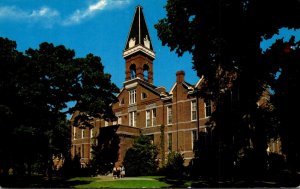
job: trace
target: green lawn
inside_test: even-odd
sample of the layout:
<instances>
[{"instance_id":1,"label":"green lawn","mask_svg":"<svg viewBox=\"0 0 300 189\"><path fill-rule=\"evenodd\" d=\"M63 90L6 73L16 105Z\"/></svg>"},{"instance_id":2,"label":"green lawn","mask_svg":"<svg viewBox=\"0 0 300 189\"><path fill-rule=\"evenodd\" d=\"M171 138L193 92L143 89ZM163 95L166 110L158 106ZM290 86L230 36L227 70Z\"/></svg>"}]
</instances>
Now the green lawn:
<instances>
[{"instance_id":1,"label":"green lawn","mask_svg":"<svg viewBox=\"0 0 300 189\"><path fill-rule=\"evenodd\" d=\"M99 178L83 177L78 177L70 179L69 182L76 184L72 187L79 188L156 188L169 187L170 185L164 182L158 181L159 177L152 177L148 176L146 177L142 177L128 178L111 180L107 180Z\"/></svg>"}]
</instances>

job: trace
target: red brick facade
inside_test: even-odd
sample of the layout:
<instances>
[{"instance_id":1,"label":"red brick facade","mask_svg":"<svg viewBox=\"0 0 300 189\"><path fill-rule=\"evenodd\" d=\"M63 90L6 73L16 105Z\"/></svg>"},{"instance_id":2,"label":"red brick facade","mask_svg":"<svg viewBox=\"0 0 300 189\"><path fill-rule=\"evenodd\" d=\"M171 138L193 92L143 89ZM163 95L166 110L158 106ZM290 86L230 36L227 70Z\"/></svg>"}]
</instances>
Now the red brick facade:
<instances>
[{"instance_id":1,"label":"red brick facade","mask_svg":"<svg viewBox=\"0 0 300 189\"><path fill-rule=\"evenodd\" d=\"M138 21L133 21L129 35L123 55L125 62L125 80L123 87L118 95L119 102L112 105L112 108L117 118L117 120L107 122L103 120L92 120L91 123L95 127L91 129L84 129L72 127L72 155L78 154L81 158L82 166L92 158L91 153L91 146L97 142L95 139L101 131L107 127L114 127L116 134L120 137L119 154L117 165L121 164L128 148L132 146L134 138L142 134L151 136L154 144L158 146L159 152L158 159L162 166L162 161L166 161L167 154L171 151L177 151L184 155L185 162L186 166L194 156L194 142L197 138L199 133L204 133L204 137L212 126L206 124L211 114L214 110L213 103L197 97L195 95L195 89L199 89L202 78L195 84L191 85L184 80L185 75L184 71L178 71L174 77L174 84L171 90L167 92L164 87L157 87L153 85L153 68L155 56L151 43L150 37L147 30L143 31L132 27L141 27L145 21L141 23L134 23ZM142 11L141 7L137 7L137 10L134 19L140 21ZM148 44L135 40L140 39L148 40L149 35L149 39ZM141 33L133 33L139 31ZM74 113L73 117L77 116Z\"/></svg>"},{"instance_id":2,"label":"red brick facade","mask_svg":"<svg viewBox=\"0 0 300 189\"><path fill-rule=\"evenodd\" d=\"M115 121L106 122L103 120L93 120L92 124L96 126L92 129L84 129L73 127L72 130L73 134L72 141L73 148L72 153L73 155L77 153L81 156L82 162L87 162L91 157L90 152L93 141L93 137L97 136L103 127L108 127L118 125L117 133L121 139L120 143L119 160L117 163L121 163L125 155L127 149L132 145L134 137L138 136L141 134L152 136L154 144L158 147L160 152L158 160L162 161L162 152L166 158L169 151L177 151L183 153L187 164L194 156L193 149L193 141L197 138L198 128L196 115L199 110L199 126L200 132L206 132L206 128L210 126L205 124L209 117L208 113L212 111L212 107L206 107L203 99L199 99L198 109L196 106L196 97L190 93L195 86L189 84L180 79L174 85L172 89L169 93L165 92L163 88L158 88L149 83L138 78L124 82L124 87L118 96L119 102L112 106L116 116L118 119ZM176 76L184 78L184 73ZM161 135L164 135L164 140L161 139ZM164 145L164 149L160 148ZM133 101L131 98L135 98ZM164 129L162 133L162 128Z\"/></svg>"},{"instance_id":3,"label":"red brick facade","mask_svg":"<svg viewBox=\"0 0 300 189\"><path fill-rule=\"evenodd\" d=\"M153 85L153 63L155 56L147 28L142 11L142 8L138 6L131 27L129 35L123 55L125 62L125 81L123 87L118 95L119 102L112 105L113 111L118 119L113 121L107 122L103 120L94 120L90 122L95 127L91 129L84 129L76 127L72 127L72 151L73 156L76 154L80 155L83 167L91 158L91 146L97 143L96 138L105 127L115 127L120 140L119 159L116 163L120 165L128 148L132 145L134 138L142 134L151 136L154 144L158 147L160 153L158 158L161 163L170 151L177 151L183 153L186 165L194 156L193 149L193 141L197 139L198 131L206 133L206 127L210 126L205 124L211 111L211 106L207 107L203 99L199 99L197 108L196 97L192 94L195 88L200 84L201 80L194 86L184 81L185 71L178 71L174 77L175 82L171 90L167 92L164 87L157 87ZM197 111L199 111L199 122L197 122ZM77 116L74 113L73 117Z\"/></svg>"}]
</instances>

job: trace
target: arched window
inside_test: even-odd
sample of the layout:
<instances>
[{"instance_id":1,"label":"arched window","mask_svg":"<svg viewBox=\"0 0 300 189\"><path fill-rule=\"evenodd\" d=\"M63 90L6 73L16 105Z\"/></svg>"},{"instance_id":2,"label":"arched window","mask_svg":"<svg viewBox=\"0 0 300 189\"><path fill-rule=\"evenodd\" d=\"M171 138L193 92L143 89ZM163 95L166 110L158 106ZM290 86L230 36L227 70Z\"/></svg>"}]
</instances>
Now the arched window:
<instances>
[{"instance_id":1,"label":"arched window","mask_svg":"<svg viewBox=\"0 0 300 189\"><path fill-rule=\"evenodd\" d=\"M136 78L136 65L134 64L133 63L130 67L130 78L132 79Z\"/></svg>"},{"instance_id":2,"label":"arched window","mask_svg":"<svg viewBox=\"0 0 300 189\"><path fill-rule=\"evenodd\" d=\"M145 64L143 67L143 70L144 80L148 81L149 77L149 66Z\"/></svg>"}]
</instances>

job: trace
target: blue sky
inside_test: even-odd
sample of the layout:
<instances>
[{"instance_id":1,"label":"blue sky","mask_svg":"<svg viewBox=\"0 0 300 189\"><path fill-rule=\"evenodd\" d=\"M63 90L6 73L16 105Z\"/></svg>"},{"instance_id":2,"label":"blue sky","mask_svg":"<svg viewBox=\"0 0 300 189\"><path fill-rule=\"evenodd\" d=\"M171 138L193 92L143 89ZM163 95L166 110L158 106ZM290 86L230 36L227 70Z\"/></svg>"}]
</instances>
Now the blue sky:
<instances>
[{"instance_id":1,"label":"blue sky","mask_svg":"<svg viewBox=\"0 0 300 189\"><path fill-rule=\"evenodd\" d=\"M195 84L198 80L196 73L192 68L191 57L188 53L179 59L175 53L170 51L168 47L163 47L154 28L159 19L164 18L166 14L164 8L167 0L0 0L0 36L5 37L16 41L18 45L17 49L23 52L29 48L38 48L38 45L43 42L50 42L56 45L65 45L67 48L74 49L77 57L84 57L86 54L91 53L102 58L102 62L105 67L105 72L112 74L112 80L120 89L125 78L125 63L122 54L135 10L136 5L142 5L149 31L156 55L156 59L154 62L154 84L157 86L163 86L170 90L175 81L175 72L183 69L186 73L186 81L190 83ZM279 36L267 41L262 44L263 49L273 43L276 38L293 34L299 39L300 35L300 31L290 31L282 29Z\"/></svg>"},{"instance_id":2,"label":"blue sky","mask_svg":"<svg viewBox=\"0 0 300 189\"><path fill-rule=\"evenodd\" d=\"M105 72L112 74L112 81L121 89L125 78L125 63L122 54L135 10L137 5L142 5L150 35L156 55L154 62L154 84L157 86L165 86L167 90L170 90L175 81L175 74L177 70L184 70L186 73L186 80L191 83L196 83L198 79L196 72L192 70L191 55L185 54L182 58L178 58L174 52L170 52L169 47L163 47L157 36L153 25L160 19L165 17L165 11L163 7L167 2L164 0L62 0L0 0L0 36L8 38L17 42L17 49L23 52L30 47L36 49L41 42L50 42L56 45L64 44L67 48L74 49L77 57L83 57L89 53L100 56L105 67Z\"/></svg>"}]
</instances>

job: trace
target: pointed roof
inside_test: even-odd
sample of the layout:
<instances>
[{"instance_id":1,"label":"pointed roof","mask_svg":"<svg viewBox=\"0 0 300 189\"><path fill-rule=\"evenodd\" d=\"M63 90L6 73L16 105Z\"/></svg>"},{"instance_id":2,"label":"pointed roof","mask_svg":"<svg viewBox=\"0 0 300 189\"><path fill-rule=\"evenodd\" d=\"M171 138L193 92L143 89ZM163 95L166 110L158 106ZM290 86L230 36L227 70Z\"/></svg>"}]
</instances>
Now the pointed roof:
<instances>
[{"instance_id":1,"label":"pointed roof","mask_svg":"<svg viewBox=\"0 0 300 189\"><path fill-rule=\"evenodd\" d=\"M128 36L125 46L124 52L123 55L124 58L130 55L139 51L141 51L148 55L154 59L155 57L151 39L148 30L144 15L142 10L143 10L141 6L137 6L136 9Z\"/></svg>"}]
</instances>

